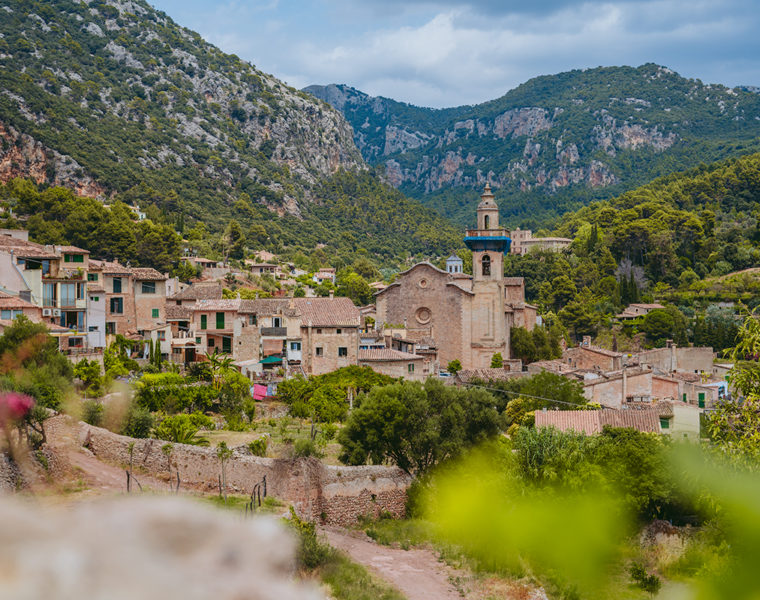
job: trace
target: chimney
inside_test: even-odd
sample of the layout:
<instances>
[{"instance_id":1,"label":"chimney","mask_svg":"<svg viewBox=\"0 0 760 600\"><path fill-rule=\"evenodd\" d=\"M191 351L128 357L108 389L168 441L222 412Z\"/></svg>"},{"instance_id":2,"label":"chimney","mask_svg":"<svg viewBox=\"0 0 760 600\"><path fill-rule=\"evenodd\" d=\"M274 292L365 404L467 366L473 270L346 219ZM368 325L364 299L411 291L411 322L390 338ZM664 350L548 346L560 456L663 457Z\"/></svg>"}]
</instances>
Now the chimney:
<instances>
[{"instance_id":1,"label":"chimney","mask_svg":"<svg viewBox=\"0 0 760 600\"><path fill-rule=\"evenodd\" d=\"M330 288L329 294L329 298L332 299L334 298L334 291L331 289Z\"/></svg>"}]
</instances>

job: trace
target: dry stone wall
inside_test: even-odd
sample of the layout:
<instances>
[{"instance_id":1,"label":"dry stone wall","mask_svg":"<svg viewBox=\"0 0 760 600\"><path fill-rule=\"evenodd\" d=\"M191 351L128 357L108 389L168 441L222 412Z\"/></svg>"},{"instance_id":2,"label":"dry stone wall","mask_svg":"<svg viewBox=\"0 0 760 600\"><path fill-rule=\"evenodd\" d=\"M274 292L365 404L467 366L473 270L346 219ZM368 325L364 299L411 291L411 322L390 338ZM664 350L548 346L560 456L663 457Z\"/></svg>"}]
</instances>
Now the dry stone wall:
<instances>
[{"instance_id":1,"label":"dry stone wall","mask_svg":"<svg viewBox=\"0 0 760 600\"><path fill-rule=\"evenodd\" d=\"M228 490L249 495L254 485L266 477L268 494L292 504L301 517L331 524L349 525L363 515L377 516L386 511L398 517L404 516L407 490L412 477L396 467L374 466L346 467L325 466L315 458L277 459L240 455L236 453L226 466ZM162 451L165 441L152 439L135 439L115 434L107 430L81 423L79 433L82 444L89 448L97 458L127 466L130 460L129 445L134 442L132 458L134 466L154 475L168 474L170 460L172 473L178 472L182 483L204 486L209 490L217 488L221 467L215 449L174 443L169 457Z\"/></svg>"}]
</instances>

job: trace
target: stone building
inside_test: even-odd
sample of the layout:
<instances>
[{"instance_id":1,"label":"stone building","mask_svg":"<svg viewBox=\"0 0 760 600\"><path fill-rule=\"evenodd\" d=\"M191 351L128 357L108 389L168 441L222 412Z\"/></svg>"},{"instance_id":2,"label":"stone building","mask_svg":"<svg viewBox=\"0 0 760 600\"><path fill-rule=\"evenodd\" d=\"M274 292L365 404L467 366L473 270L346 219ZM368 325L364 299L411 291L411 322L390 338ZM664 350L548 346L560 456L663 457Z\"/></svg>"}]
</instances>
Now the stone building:
<instances>
[{"instance_id":1,"label":"stone building","mask_svg":"<svg viewBox=\"0 0 760 600\"><path fill-rule=\"evenodd\" d=\"M493 354L500 353L503 358L509 358L509 336L511 326L524 326L530 329L535 325L535 308L525 303L523 278L504 278L503 273L503 256L509 251L510 241L506 231L499 226L498 209L488 184L477 208L477 229L467 230L464 241L473 254L473 275L464 274L460 260L454 255L447 260L447 271L441 270L427 262L419 263L398 276L396 281L376 294L376 313L377 325L405 326L408 340L433 339L437 348L440 365L446 365L450 360L459 359L465 369L490 367Z\"/></svg>"}]
</instances>

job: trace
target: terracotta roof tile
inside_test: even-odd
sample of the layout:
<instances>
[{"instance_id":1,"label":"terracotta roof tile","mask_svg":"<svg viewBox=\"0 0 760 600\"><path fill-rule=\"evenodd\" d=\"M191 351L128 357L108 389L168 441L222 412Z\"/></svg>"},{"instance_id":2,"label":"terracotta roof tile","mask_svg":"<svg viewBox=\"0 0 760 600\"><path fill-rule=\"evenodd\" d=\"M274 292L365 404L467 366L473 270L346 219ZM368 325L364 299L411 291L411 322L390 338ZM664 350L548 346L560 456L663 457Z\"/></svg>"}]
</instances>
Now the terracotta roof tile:
<instances>
[{"instance_id":1,"label":"terracotta roof tile","mask_svg":"<svg viewBox=\"0 0 760 600\"><path fill-rule=\"evenodd\" d=\"M201 300L222 299L222 285L218 282L198 282L173 295L170 300Z\"/></svg>"},{"instance_id":2,"label":"terracotta roof tile","mask_svg":"<svg viewBox=\"0 0 760 600\"><path fill-rule=\"evenodd\" d=\"M489 381L503 381L529 375L527 372L509 371L502 368L478 368L480 369L461 370L456 375L459 380L464 383L468 383L474 380Z\"/></svg>"},{"instance_id":3,"label":"terracotta roof tile","mask_svg":"<svg viewBox=\"0 0 760 600\"><path fill-rule=\"evenodd\" d=\"M191 307L187 306L179 306L172 304L167 304L165 308L166 319L167 321L174 320L192 320L192 311Z\"/></svg>"},{"instance_id":4,"label":"terracotta roof tile","mask_svg":"<svg viewBox=\"0 0 760 600\"><path fill-rule=\"evenodd\" d=\"M423 360L422 356L404 352L398 350L385 348L381 349L359 349L358 361L373 362L405 361L418 360Z\"/></svg>"},{"instance_id":5,"label":"terracotta roof tile","mask_svg":"<svg viewBox=\"0 0 760 600\"><path fill-rule=\"evenodd\" d=\"M631 409L619 410L608 409L604 410L593 410L559 411L555 410L539 411L535 412L535 427L554 427L562 431L567 431L571 430L589 435L600 433L605 426L620 428L632 428L642 432L659 433L659 410L653 409L629 410Z\"/></svg>"},{"instance_id":6,"label":"terracotta roof tile","mask_svg":"<svg viewBox=\"0 0 760 600\"><path fill-rule=\"evenodd\" d=\"M345 297L337 297L333 298L294 298L295 307L302 317L302 326L328 327L335 326L357 327L361 324L359 311L350 299Z\"/></svg>"},{"instance_id":7,"label":"terracotta roof tile","mask_svg":"<svg viewBox=\"0 0 760 600\"><path fill-rule=\"evenodd\" d=\"M4 295L0 297L0 308L5 309L25 309L38 308L37 306L18 297L10 295Z\"/></svg>"},{"instance_id":8,"label":"terracotta roof tile","mask_svg":"<svg viewBox=\"0 0 760 600\"><path fill-rule=\"evenodd\" d=\"M152 268L131 268L130 271L135 280L140 281L163 281L167 279L167 276Z\"/></svg>"}]
</instances>

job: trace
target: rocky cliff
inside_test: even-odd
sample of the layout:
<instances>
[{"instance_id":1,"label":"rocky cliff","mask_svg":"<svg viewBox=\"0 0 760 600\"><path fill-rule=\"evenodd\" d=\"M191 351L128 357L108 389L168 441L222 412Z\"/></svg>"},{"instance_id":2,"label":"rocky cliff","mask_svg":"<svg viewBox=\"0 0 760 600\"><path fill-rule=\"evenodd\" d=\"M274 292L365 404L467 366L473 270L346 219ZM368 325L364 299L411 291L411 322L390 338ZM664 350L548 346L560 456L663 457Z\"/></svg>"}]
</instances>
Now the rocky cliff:
<instances>
[{"instance_id":1,"label":"rocky cliff","mask_svg":"<svg viewBox=\"0 0 760 600\"><path fill-rule=\"evenodd\" d=\"M610 196L669 171L689 167L700 162L740 154L758 148L757 137L760 133L760 96L742 88L731 89L684 78L664 67L649 64L636 68L622 67L582 70L532 79L498 99L478 105L438 110L415 107L388 99L372 97L345 85L311 86L304 89L342 111L354 128L354 140L368 162L384 165L388 182L463 221L471 220L470 207L462 211L463 202L451 195L456 188L468 198L487 181L500 190L506 215L518 215L525 193L548 195L544 208Z\"/></svg>"},{"instance_id":2,"label":"rocky cliff","mask_svg":"<svg viewBox=\"0 0 760 600\"><path fill-rule=\"evenodd\" d=\"M0 179L27 175L39 182L62 183L86 195L122 192L142 181L163 194L177 193L192 216L220 215L244 192L252 201L282 213L297 214L317 181L342 169L357 171L365 164L352 139L352 129L338 111L260 71L235 56L225 54L141 0L32 1L24 0L0 0L0 139Z\"/></svg>"}]
</instances>

